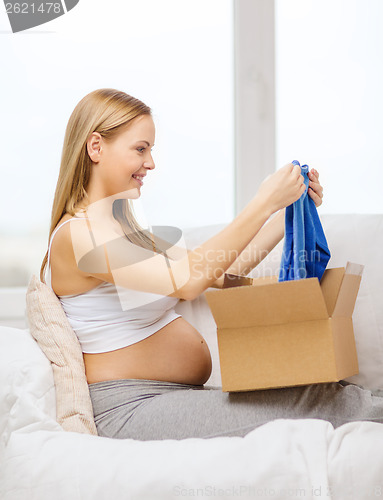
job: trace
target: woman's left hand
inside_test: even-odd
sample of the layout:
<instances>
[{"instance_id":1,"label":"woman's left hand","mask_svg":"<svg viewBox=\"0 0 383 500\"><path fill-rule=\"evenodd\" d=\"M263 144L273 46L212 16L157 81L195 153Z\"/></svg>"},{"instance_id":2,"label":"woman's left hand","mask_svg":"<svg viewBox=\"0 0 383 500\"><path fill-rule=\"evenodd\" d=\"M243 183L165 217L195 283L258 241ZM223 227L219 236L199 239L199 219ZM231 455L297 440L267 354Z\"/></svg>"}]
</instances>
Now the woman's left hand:
<instances>
[{"instance_id":1,"label":"woman's left hand","mask_svg":"<svg viewBox=\"0 0 383 500\"><path fill-rule=\"evenodd\" d=\"M309 184L308 193L313 200L316 206L317 207L318 207L322 204L323 194L323 188L320 183L319 180L319 174L315 169L311 169L308 174L309 180Z\"/></svg>"}]
</instances>

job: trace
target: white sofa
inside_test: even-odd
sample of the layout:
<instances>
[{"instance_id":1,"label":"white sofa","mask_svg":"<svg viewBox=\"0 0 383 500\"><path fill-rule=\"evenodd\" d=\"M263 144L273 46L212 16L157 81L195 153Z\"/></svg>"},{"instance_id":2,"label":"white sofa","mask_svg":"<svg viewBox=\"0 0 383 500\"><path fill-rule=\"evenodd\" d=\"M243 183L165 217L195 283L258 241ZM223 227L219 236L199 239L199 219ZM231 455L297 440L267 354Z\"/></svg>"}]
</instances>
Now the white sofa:
<instances>
[{"instance_id":1,"label":"white sofa","mask_svg":"<svg viewBox=\"0 0 383 500\"><path fill-rule=\"evenodd\" d=\"M383 425L376 422L351 422L335 429L330 423L317 419L278 419L253 430L243 438L237 437L152 441L120 440L66 431L55 421L55 389L51 364L27 330L2 326L0 330L0 495L1 500L37 500L168 499L181 497L229 497L285 499L290 498L322 498L363 500L383 496ZM322 221L332 255L329 267L343 266L349 261L365 264L365 268L353 318L360 372L347 380L378 392L383 387L383 268L379 259L383 242L383 215L322 215ZM204 335L213 357L213 372L206 385L221 386L215 323L203 295L191 302L180 302L175 308ZM219 232L223 225L184 229L184 236L189 249ZM281 242L251 275L276 273L280 262Z\"/></svg>"}]
</instances>

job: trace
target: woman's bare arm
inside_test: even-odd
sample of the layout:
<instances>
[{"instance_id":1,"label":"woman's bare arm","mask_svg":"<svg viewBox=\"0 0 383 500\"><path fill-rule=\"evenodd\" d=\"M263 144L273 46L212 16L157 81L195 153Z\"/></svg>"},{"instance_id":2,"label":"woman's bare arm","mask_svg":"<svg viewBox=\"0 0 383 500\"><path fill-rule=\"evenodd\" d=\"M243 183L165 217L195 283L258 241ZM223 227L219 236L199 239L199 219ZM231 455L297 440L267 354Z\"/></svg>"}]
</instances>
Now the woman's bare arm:
<instances>
[{"instance_id":1,"label":"woman's bare arm","mask_svg":"<svg viewBox=\"0 0 383 500\"><path fill-rule=\"evenodd\" d=\"M265 224L231 266L227 269L226 273L245 276L257 266L273 249L282 239L284 237L285 219L285 209L278 212L269 222ZM224 274L214 282L210 287L219 288L223 288Z\"/></svg>"},{"instance_id":2,"label":"woman's bare arm","mask_svg":"<svg viewBox=\"0 0 383 500\"><path fill-rule=\"evenodd\" d=\"M217 234L191 251L183 251L178 247L177 260L172 260L174 252L169 249L169 257L141 247L130 242L116 233L100 221L83 222L76 221L69 224L71 233L69 240L73 245L73 253L79 270L87 276L92 276L104 281L112 282L119 286L145 292L192 300L205 290L225 272L271 215L261 199L254 198L242 212L226 227Z\"/></svg>"},{"instance_id":3,"label":"woman's bare arm","mask_svg":"<svg viewBox=\"0 0 383 500\"><path fill-rule=\"evenodd\" d=\"M149 293L164 295L190 300L195 298L208 288L228 270L273 213L297 200L304 191L303 178L298 167L289 164L264 180L257 194L231 223L217 234L179 259L172 261L165 256L130 243L127 239L113 233L108 213L104 218L102 210L98 211L99 217L95 220L91 220L91 231L86 230L83 222L70 223L71 237L67 239L73 246L71 250L79 271L86 277L92 276L101 280L114 283L119 286ZM63 252L70 251L67 247Z\"/></svg>"}]
</instances>

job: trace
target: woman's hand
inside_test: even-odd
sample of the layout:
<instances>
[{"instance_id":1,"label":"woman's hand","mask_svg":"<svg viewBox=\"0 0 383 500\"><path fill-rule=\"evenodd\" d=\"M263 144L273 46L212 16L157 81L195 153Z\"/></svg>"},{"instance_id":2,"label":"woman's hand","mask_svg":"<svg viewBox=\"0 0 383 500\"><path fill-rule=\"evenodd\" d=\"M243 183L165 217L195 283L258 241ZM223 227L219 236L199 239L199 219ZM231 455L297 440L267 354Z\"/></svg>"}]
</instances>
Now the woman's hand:
<instances>
[{"instance_id":1,"label":"woman's hand","mask_svg":"<svg viewBox=\"0 0 383 500\"><path fill-rule=\"evenodd\" d=\"M313 200L316 206L317 207L318 207L322 204L323 194L323 188L320 183L319 180L319 174L315 169L311 169L308 174L309 180L309 186L308 193L309 195Z\"/></svg>"},{"instance_id":2,"label":"woman's hand","mask_svg":"<svg viewBox=\"0 0 383 500\"><path fill-rule=\"evenodd\" d=\"M301 170L300 166L289 163L264 179L259 188L255 198L269 211L270 215L279 210L288 206L298 200L305 191L304 178L301 174Z\"/></svg>"}]
</instances>

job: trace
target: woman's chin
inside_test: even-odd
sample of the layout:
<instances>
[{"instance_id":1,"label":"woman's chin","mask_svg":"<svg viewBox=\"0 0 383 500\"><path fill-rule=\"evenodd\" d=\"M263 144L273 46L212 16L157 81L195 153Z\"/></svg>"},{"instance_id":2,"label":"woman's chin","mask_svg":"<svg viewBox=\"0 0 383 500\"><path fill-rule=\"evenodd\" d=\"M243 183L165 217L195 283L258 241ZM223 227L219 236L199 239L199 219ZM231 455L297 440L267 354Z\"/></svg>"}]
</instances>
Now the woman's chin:
<instances>
[{"instance_id":1,"label":"woman's chin","mask_svg":"<svg viewBox=\"0 0 383 500\"><path fill-rule=\"evenodd\" d=\"M132 199L138 199L140 196L141 195L140 188L139 188L136 187L130 190L129 191L129 198Z\"/></svg>"},{"instance_id":2,"label":"woman's chin","mask_svg":"<svg viewBox=\"0 0 383 500\"><path fill-rule=\"evenodd\" d=\"M135 199L139 198L141 194L140 189L139 187L133 187L124 191L116 193L113 197L113 198L118 199Z\"/></svg>"}]
</instances>

